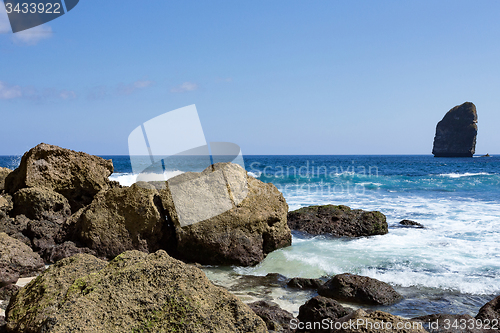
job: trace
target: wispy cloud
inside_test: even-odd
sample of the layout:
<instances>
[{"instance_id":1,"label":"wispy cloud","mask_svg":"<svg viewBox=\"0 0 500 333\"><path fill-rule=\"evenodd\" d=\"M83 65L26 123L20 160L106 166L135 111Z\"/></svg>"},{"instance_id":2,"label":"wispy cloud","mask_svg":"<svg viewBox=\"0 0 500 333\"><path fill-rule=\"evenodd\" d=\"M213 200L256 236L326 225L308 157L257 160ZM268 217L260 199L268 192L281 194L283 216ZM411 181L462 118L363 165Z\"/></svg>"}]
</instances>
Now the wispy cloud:
<instances>
[{"instance_id":1,"label":"wispy cloud","mask_svg":"<svg viewBox=\"0 0 500 333\"><path fill-rule=\"evenodd\" d=\"M198 89L198 85L196 83L190 82L184 82L182 84L171 89L170 92L175 93L180 93L197 90Z\"/></svg>"},{"instance_id":2,"label":"wispy cloud","mask_svg":"<svg viewBox=\"0 0 500 333\"><path fill-rule=\"evenodd\" d=\"M149 80L138 80L134 82L129 84L120 83L114 86L107 86L103 85L94 87L91 89L87 95L87 99L96 100L115 96L126 95L130 95L136 92L147 88L153 86L156 82Z\"/></svg>"},{"instance_id":3,"label":"wispy cloud","mask_svg":"<svg viewBox=\"0 0 500 333\"><path fill-rule=\"evenodd\" d=\"M122 84L118 86L118 93L120 94L129 95L133 93L138 90L146 88L151 86L155 83L154 82L149 80L139 80L131 84L125 84L127 85Z\"/></svg>"},{"instance_id":4,"label":"wispy cloud","mask_svg":"<svg viewBox=\"0 0 500 333\"><path fill-rule=\"evenodd\" d=\"M41 25L30 29L15 33L12 37L13 41L17 44L28 45L35 45L42 40L52 37L53 33L52 28L46 25Z\"/></svg>"},{"instance_id":5,"label":"wispy cloud","mask_svg":"<svg viewBox=\"0 0 500 333\"><path fill-rule=\"evenodd\" d=\"M34 87L30 86L26 86L12 85L2 81L0 81L0 100L9 100L22 99L36 101L59 100L67 100L76 98L77 96L75 92L71 90L61 90L53 88L48 88L38 89Z\"/></svg>"},{"instance_id":6,"label":"wispy cloud","mask_svg":"<svg viewBox=\"0 0 500 333\"><path fill-rule=\"evenodd\" d=\"M7 83L0 81L0 100L3 100L14 99L22 97L22 94L21 87L8 85Z\"/></svg>"},{"instance_id":7,"label":"wispy cloud","mask_svg":"<svg viewBox=\"0 0 500 333\"><path fill-rule=\"evenodd\" d=\"M53 33L52 28L46 24L42 25L26 30L13 34L11 28L8 16L4 9L5 7L4 2L0 0L0 34L10 34L13 42L18 45L35 45L42 40L52 37Z\"/></svg>"}]
</instances>

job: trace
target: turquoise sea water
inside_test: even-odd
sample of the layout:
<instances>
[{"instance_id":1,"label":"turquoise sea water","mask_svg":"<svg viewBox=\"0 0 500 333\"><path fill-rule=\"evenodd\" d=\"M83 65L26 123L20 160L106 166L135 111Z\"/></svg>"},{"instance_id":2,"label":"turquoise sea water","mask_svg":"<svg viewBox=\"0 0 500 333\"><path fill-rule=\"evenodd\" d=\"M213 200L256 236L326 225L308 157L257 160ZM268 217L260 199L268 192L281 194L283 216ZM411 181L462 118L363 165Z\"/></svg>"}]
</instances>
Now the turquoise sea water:
<instances>
[{"instance_id":1,"label":"turquoise sea water","mask_svg":"<svg viewBox=\"0 0 500 333\"><path fill-rule=\"evenodd\" d=\"M436 158L430 156L244 156L245 167L250 174L264 182L272 182L283 193L291 210L310 205L331 204L343 204L355 208L380 211L386 215L389 226L389 234L367 238L351 239L334 239L322 236L312 237L294 233L292 246L272 253L260 264L254 267L206 267L205 272L214 282L224 285L244 299L272 299L287 309L296 313L299 305L312 296L313 292L298 292L281 288L248 286L245 276L262 276L268 273L279 273L289 277L297 276L314 278L347 272L369 276L389 283L406 296L404 301L394 306L381 309L407 317L433 313L467 313L474 315L482 305L500 293L500 158L495 156L487 158ZM113 159L115 173L110 177L128 186L135 181L128 156L102 156ZM400 228L398 223L403 219L411 219L423 224L425 229ZM14 168L19 162L19 157L0 157L0 166ZM166 172L170 177L191 169L179 164Z\"/></svg>"}]
</instances>

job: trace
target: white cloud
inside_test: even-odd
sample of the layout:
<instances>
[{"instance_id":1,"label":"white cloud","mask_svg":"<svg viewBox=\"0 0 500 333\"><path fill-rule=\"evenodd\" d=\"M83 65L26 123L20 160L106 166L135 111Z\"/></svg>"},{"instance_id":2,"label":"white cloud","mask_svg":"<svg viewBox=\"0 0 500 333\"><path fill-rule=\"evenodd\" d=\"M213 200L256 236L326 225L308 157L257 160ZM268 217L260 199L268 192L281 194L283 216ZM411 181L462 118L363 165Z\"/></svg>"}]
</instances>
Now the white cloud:
<instances>
[{"instance_id":1,"label":"white cloud","mask_svg":"<svg viewBox=\"0 0 500 333\"><path fill-rule=\"evenodd\" d=\"M170 90L173 93L180 93L189 91L193 91L198 89L198 85L195 83L189 82L185 82L180 85L175 87Z\"/></svg>"},{"instance_id":2,"label":"white cloud","mask_svg":"<svg viewBox=\"0 0 500 333\"><path fill-rule=\"evenodd\" d=\"M76 98L77 96L75 92L70 90L59 90L52 88L45 88L41 91L31 86L27 86L23 87L16 85L9 85L8 83L0 81L0 100L8 100L21 99L37 101L56 100L61 99L66 100Z\"/></svg>"},{"instance_id":3,"label":"white cloud","mask_svg":"<svg viewBox=\"0 0 500 333\"><path fill-rule=\"evenodd\" d=\"M131 84L125 84L127 85L122 84L117 87L118 94L122 94L129 95L136 91L137 90L146 88L151 86L155 83L154 81L146 80L138 80Z\"/></svg>"},{"instance_id":4,"label":"white cloud","mask_svg":"<svg viewBox=\"0 0 500 333\"><path fill-rule=\"evenodd\" d=\"M50 38L53 34L51 27L46 25L39 25L39 26L13 34L12 38L15 43L19 44L32 45L36 45L39 41Z\"/></svg>"},{"instance_id":5,"label":"white cloud","mask_svg":"<svg viewBox=\"0 0 500 333\"><path fill-rule=\"evenodd\" d=\"M6 100L9 99L13 99L22 97L22 92L20 87L18 86L10 86L4 82L0 81L0 99Z\"/></svg>"}]
</instances>

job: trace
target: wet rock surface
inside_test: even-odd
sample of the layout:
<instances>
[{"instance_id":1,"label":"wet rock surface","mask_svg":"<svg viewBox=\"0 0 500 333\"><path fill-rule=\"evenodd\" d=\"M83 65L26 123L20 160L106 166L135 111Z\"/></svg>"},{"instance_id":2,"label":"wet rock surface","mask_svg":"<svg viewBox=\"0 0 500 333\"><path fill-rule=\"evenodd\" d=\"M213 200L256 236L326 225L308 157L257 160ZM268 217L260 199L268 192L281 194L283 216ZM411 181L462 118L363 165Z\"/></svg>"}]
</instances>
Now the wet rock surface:
<instances>
[{"instance_id":1,"label":"wet rock surface","mask_svg":"<svg viewBox=\"0 0 500 333\"><path fill-rule=\"evenodd\" d=\"M292 314L287 311L280 308L279 305L273 302L265 301L258 301L248 304L248 305L259 317L263 319L266 324L268 330L273 332L280 333L290 333L295 331L290 328L290 321L294 318Z\"/></svg>"},{"instance_id":2,"label":"wet rock surface","mask_svg":"<svg viewBox=\"0 0 500 333\"><path fill-rule=\"evenodd\" d=\"M330 321L336 321L343 317L347 316L348 314L352 313L352 309L344 307L336 301L330 298L320 296L316 296L308 301L299 308L299 314L297 318L304 323L321 323L325 320ZM329 332L333 330L317 329L304 330L310 332Z\"/></svg>"},{"instance_id":3,"label":"wet rock surface","mask_svg":"<svg viewBox=\"0 0 500 333\"><path fill-rule=\"evenodd\" d=\"M388 226L385 215L377 211L365 211L357 209L353 210L346 206L322 205L324 206L314 206L304 207L288 213L288 224L290 229L308 233L314 235L329 235L337 237L356 237L388 234Z\"/></svg>"},{"instance_id":4,"label":"wet rock surface","mask_svg":"<svg viewBox=\"0 0 500 333\"><path fill-rule=\"evenodd\" d=\"M291 288L307 290L308 289L316 290L326 282L320 279L315 279L301 278L295 277L297 278L293 278L287 283L287 287Z\"/></svg>"},{"instance_id":5,"label":"wet rock surface","mask_svg":"<svg viewBox=\"0 0 500 333\"><path fill-rule=\"evenodd\" d=\"M343 301L371 305L391 305L401 301L403 297L392 288L391 286L384 282L364 276L360 276L346 273L335 276L319 288L318 293L323 296Z\"/></svg>"},{"instance_id":6,"label":"wet rock surface","mask_svg":"<svg viewBox=\"0 0 500 333\"><path fill-rule=\"evenodd\" d=\"M487 320L491 321L496 320L498 323L499 331L500 329L500 296L499 296L494 299L483 306L479 311L476 317L476 319L482 320L483 322Z\"/></svg>"}]
</instances>

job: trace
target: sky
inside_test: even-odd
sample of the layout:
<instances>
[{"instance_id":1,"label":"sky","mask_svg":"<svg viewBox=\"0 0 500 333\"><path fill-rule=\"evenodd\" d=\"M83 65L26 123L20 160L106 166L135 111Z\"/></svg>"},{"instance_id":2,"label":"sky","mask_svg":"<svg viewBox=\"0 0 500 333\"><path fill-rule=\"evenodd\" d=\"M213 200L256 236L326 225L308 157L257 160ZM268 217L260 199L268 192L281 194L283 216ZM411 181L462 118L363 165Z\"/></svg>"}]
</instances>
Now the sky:
<instances>
[{"instance_id":1,"label":"sky","mask_svg":"<svg viewBox=\"0 0 500 333\"><path fill-rule=\"evenodd\" d=\"M243 1L82 0L71 12L40 26L13 35L3 4L0 9L0 155L21 154L41 142L99 155L128 155L128 136L138 125L169 111L195 103L207 142L230 142L238 144L244 154L431 154L436 123L454 106L470 101L476 105L479 119L476 154L500 153L500 111L500 1L407 1L261 0Z\"/></svg>"}]
</instances>

